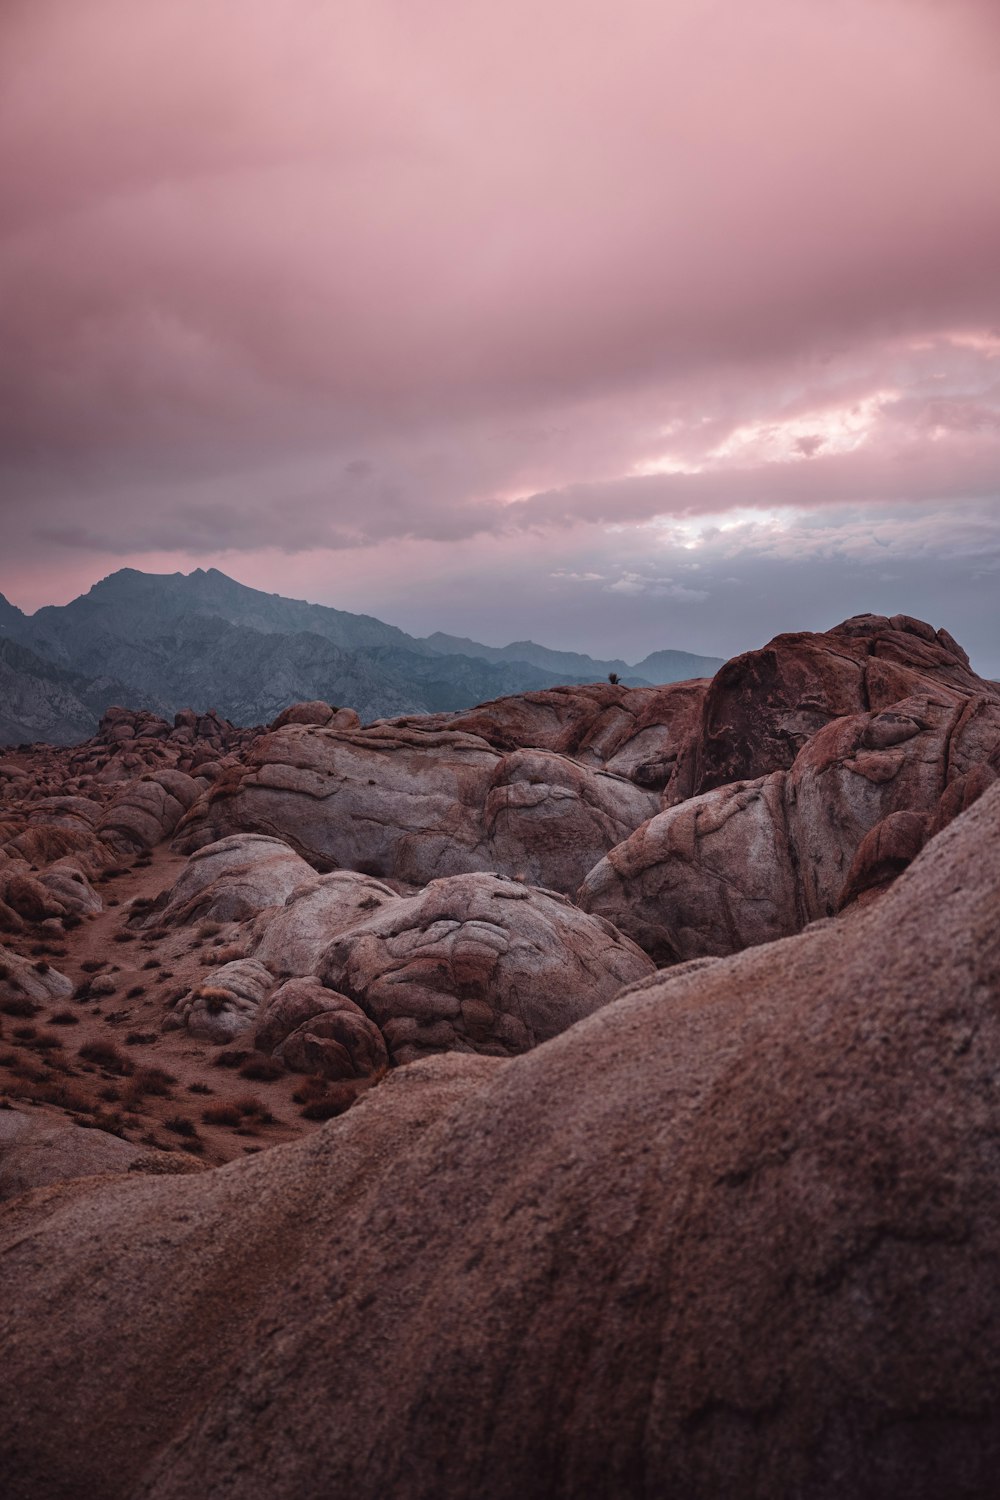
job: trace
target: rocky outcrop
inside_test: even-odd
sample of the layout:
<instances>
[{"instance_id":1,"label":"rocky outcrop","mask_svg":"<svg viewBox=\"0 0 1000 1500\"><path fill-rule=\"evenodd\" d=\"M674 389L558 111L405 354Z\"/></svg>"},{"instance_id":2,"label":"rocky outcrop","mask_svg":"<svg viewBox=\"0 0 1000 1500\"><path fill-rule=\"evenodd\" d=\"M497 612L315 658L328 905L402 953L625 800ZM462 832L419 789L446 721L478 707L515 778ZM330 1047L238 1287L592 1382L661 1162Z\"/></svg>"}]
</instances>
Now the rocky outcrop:
<instances>
[{"instance_id":1,"label":"rocky outcrop","mask_svg":"<svg viewBox=\"0 0 1000 1500\"><path fill-rule=\"evenodd\" d=\"M336 871L296 886L277 912L266 912L255 926L257 937L253 955L279 977L306 976L316 973L323 954L333 938L397 898L396 893L383 883L353 871Z\"/></svg>"},{"instance_id":2,"label":"rocky outcrop","mask_svg":"<svg viewBox=\"0 0 1000 1500\"><path fill-rule=\"evenodd\" d=\"M302 978L287 981L272 995L260 1013L254 1042L258 1050L275 1055L293 1071L317 1075L331 1080L362 1079L374 1080L383 1075L388 1067L388 1056L382 1033L352 1000L327 988L314 979Z\"/></svg>"},{"instance_id":3,"label":"rocky outcrop","mask_svg":"<svg viewBox=\"0 0 1000 1500\"><path fill-rule=\"evenodd\" d=\"M186 1028L194 1038L216 1045L226 1045L255 1031L259 1008L274 987L274 979L266 968L252 959L238 959L224 964L210 973L207 978L181 997L164 1019L164 1030Z\"/></svg>"},{"instance_id":4,"label":"rocky outcrop","mask_svg":"<svg viewBox=\"0 0 1000 1500\"><path fill-rule=\"evenodd\" d=\"M0 1458L10 1496L86 1494L180 1500L230 1491L255 1500L322 1494L537 1500L554 1494L838 1499L923 1500L992 1494L1000 1445L1000 1334L995 1285L1000 1238L996 1118L1000 788L992 789L933 841L878 903L781 943L655 976L536 1051L514 1060L443 1057L397 1071L346 1115L307 1139L194 1178L126 1178L14 1206L3 1225L5 1398L0 1408ZM80 1348L103 1379L80 1378ZM88 1433L86 1444L52 1441L63 1430Z\"/></svg>"},{"instance_id":5,"label":"rocky outcrop","mask_svg":"<svg viewBox=\"0 0 1000 1500\"><path fill-rule=\"evenodd\" d=\"M431 727L476 735L500 750L541 748L569 757L587 766L625 776L647 789L661 789L672 774L678 753L699 720L709 680L697 679L659 688L630 688L619 684L597 683L560 687L498 699L459 713L392 720L398 727Z\"/></svg>"},{"instance_id":6,"label":"rocky outcrop","mask_svg":"<svg viewBox=\"0 0 1000 1500\"><path fill-rule=\"evenodd\" d=\"M134 1172L175 1175L199 1171L201 1167L188 1157L179 1157L128 1142L102 1130L85 1128L80 1124L52 1114L27 1113L13 1108L0 1110L0 1203L32 1190L87 1177Z\"/></svg>"},{"instance_id":7,"label":"rocky outcrop","mask_svg":"<svg viewBox=\"0 0 1000 1500\"><path fill-rule=\"evenodd\" d=\"M464 734L375 726L363 731L334 731L309 725L289 725L256 741L245 768L222 780L193 807L178 831L178 847L188 852L238 830L277 833L319 870L352 869L418 886L449 874L493 870L557 889L572 891L597 859L658 808L656 798L625 779L586 769L566 757L538 750L499 753L480 738Z\"/></svg>"},{"instance_id":8,"label":"rocky outcrop","mask_svg":"<svg viewBox=\"0 0 1000 1500\"><path fill-rule=\"evenodd\" d=\"M918 853L952 783L961 783L963 805L969 805L972 789L983 790L1000 770L1000 700L982 696L952 698L926 695L899 701L890 710L837 718L810 738L789 771L722 787L690 799L659 814L597 864L580 886L579 901L584 910L601 914L625 931L661 964L727 953L794 933L810 921L833 914L864 891L885 885Z\"/></svg>"},{"instance_id":9,"label":"rocky outcrop","mask_svg":"<svg viewBox=\"0 0 1000 1500\"><path fill-rule=\"evenodd\" d=\"M98 823L96 831L103 842L124 850L140 851L152 848L172 834L184 813L196 800L201 788L193 778L176 769L164 769L129 782L110 804Z\"/></svg>"},{"instance_id":10,"label":"rocky outcrop","mask_svg":"<svg viewBox=\"0 0 1000 1500\"><path fill-rule=\"evenodd\" d=\"M143 919L148 923L176 925L208 920L232 922L252 919L265 909L280 906L295 888L315 878L312 868L282 840L256 833L240 833L200 848L190 858L184 870L151 915Z\"/></svg>"},{"instance_id":11,"label":"rocky outcrop","mask_svg":"<svg viewBox=\"0 0 1000 1500\"><path fill-rule=\"evenodd\" d=\"M408 1062L430 1052L460 1050L509 1057L554 1036L608 1001L620 987L654 968L644 954L606 922L588 917L555 893L525 887L511 880L480 874L436 880L415 897L395 900L333 941L320 964L320 977L327 986L354 999L383 1032L393 1062Z\"/></svg>"},{"instance_id":12,"label":"rocky outcrop","mask_svg":"<svg viewBox=\"0 0 1000 1500\"><path fill-rule=\"evenodd\" d=\"M73 990L72 982L44 959L33 962L7 947L0 945L0 1000L23 1000L37 1004L66 998Z\"/></svg>"},{"instance_id":13,"label":"rocky outcrop","mask_svg":"<svg viewBox=\"0 0 1000 1500\"><path fill-rule=\"evenodd\" d=\"M736 780L754 779L777 769L789 769L808 739L835 717L889 709L899 700L927 694L952 705L982 695L997 696L992 686L974 674L965 653L947 632L910 617L859 615L824 633L781 634L763 648L732 659L712 678L700 715L679 755L665 795L668 805Z\"/></svg>"}]
</instances>

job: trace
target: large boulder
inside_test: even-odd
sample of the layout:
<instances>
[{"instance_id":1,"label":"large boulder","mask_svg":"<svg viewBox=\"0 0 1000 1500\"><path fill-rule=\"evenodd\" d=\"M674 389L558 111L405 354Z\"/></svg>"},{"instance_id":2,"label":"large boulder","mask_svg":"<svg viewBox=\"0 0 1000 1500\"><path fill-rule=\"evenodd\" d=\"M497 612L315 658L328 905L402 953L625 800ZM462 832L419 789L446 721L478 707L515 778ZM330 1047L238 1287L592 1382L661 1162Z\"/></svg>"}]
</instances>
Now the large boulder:
<instances>
[{"instance_id":1,"label":"large boulder","mask_svg":"<svg viewBox=\"0 0 1000 1500\"><path fill-rule=\"evenodd\" d=\"M266 968L252 959L237 959L229 962L212 971L206 978L180 997L162 1022L164 1030L186 1028L195 1038L218 1046L227 1045L239 1039L248 1037L256 1028L259 1008L274 988L274 979Z\"/></svg>"},{"instance_id":2,"label":"large boulder","mask_svg":"<svg viewBox=\"0 0 1000 1500\"><path fill-rule=\"evenodd\" d=\"M0 1110L0 1202L34 1189L86 1177L129 1172L176 1173L200 1170L191 1158L148 1149L96 1128L90 1128L59 1115L10 1108Z\"/></svg>"},{"instance_id":3,"label":"large boulder","mask_svg":"<svg viewBox=\"0 0 1000 1500\"><path fill-rule=\"evenodd\" d=\"M940 833L879 903L785 941L659 974L529 1055L512 1060L441 1057L396 1072L345 1116L308 1138L191 1179L121 1179L10 1208L0 1231L5 1398L0 1407L0 1459L10 1497L93 1495L173 1500L233 1492L254 1500L325 1494L536 1500L558 1495L838 1500L974 1500L993 1494L1000 1453L1000 1199L996 1083L1000 1070L1000 786Z\"/></svg>"},{"instance_id":4,"label":"large boulder","mask_svg":"<svg viewBox=\"0 0 1000 1500\"><path fill-rule=\"evenodd\" d=\"M287 980L270 998L259 1015L255 1039L257 1050L272 1053L293 1071L312 1074L335 1080L363 1078L373 1080L383 1075L389 1063L384 1039L376 1026L352 1000L325 987L313 978Z\"/></svg>"},{"instance_id":5,"label":"large boulder","mask_svg":"<svg viewBox=\"0 0 1000 1500\"><path fill-rule=\"evenodd\" d=\"M1000 700L979 696L956 700L925 695L898 702L889 710L837 718L809 739L789 770L711 790L659 813L590 870L577 893L582 909L602 915L634 939L661 964L732 952L797 932L805 923L832 914L867 888L884 885L917 854L934 821L940 826L942 790L960 781L965 805L1000 772Z\"/></svg>"},{"instance_id":6,"label":"large boulder","mask_svg":"<svg viewBox=\"0 0 1000 1500\"><path fill-rule=\"evenodd\" d=\"M573 891L589 867L660 806L657 796L620 777L589 769L564 756L536 749L502 754L478 737L449 731L402 729L382 724L355 731L291 724L254 742L246 767L217 782L183 820L177 846L187 852L236 832L259 831L281 836L318 870L351 869L417 886L437 877L484 870L520 876L555 889Z\"/></svg>"},{"instance_id":7,"label":"large boulder","mask_svg":"<svg viewBox=\"0 0 1000 1500\"><path fill-rule=\"evenodd\" d=\"M249 920L267 908L280 906L297 886L316 878L311 866L283 841L263 834L241 833L203 847L192 854L183 871L147 921L174 925L209 920L228 922Z\"/></svg>"},{"instance_id":8,"label":"large boulder","mask_svg":"<svg viewBox=\"0 0 1000 1500\"><path fill-rule=\"evenodd\" d=\"M306 976L316 972L323 954L335 936L365 920L372 912L397 899L396 893L380 881L354 871L336 871L313 879L293 888L278 911L264 913L255 925L256 943L253 955L277 976Z\"/></svg>"},{"instance_id":9,"label":"large boulder","mask_svg":"<svg viewBox=\"0 0 1000 1500\"><path fill-rule=\"evenodd\" d=\"M889 709L899 700L926 694L953 705L978 696L1000 697L994 685L975 675L962 648L944 631L907 616L883 617L863 614L822 633L781 634L764 647L729 660L710 682L699 721L694 724L679 755L665 795L668 805L727 783L755 778L778 769L789 769L807 740L835 717Z\"/></svg>"},{"instance_id":10,"label":"large boulder","mask_svg":"<svg viewBox=\"0 0 1000 1500\"><path fill-rule=\"evenodd\" d=\"M383 1031L393 1062L409 1062L430 1052L458 1050L503 1056L522 1052L550 1038L607 1002L622 985L653 971L652 962L607 922L587 916L555 893L526 887L509 879L477 873L434 881L419 895L394 901L333 941L320 964L320 977L327 986L354 999Z\"/></svg>"},{"instance_id":11,"label":"large boulder","mask_svg":"<svg viewBox=\"0 0 1000 1500\"><path fill-rule=\"evenodd\" d=\"M498 749L545 749L576 759L582 764L626 776L645 787L662 787L671 774L679 751L698 722L710 679L696 679L657 688L631 688L620 684L600 683L563 686L500 698L457 713L393 720L400 727L420 728L424 724L479 736Z\"/></svg>"},{"instance_id":12,"label":"large boulder","mask_svg":"<svg viewBox=\"0 0 1000 1500\"><path fill-rule=\"evenodd\" d=\"M173 833L185 811L194 803L202 789L197 781L183 772L167 768L150 773L128 783L112 801L97 825L97 833L104 842L128 853L151 849Z\"/></svg>"},{"instance_id":13,"label":"large boulder","mask_svg":"<svg viewBox=\"0 0 1000 1500\"><path fill-rule=\"evenodd\" d=\"M72 994L74 986L70 979L43 959L32 961L0 944L0 999L8 1001L26 1001L36 1005L64 999Z\"/></svg>"}]
</instances>

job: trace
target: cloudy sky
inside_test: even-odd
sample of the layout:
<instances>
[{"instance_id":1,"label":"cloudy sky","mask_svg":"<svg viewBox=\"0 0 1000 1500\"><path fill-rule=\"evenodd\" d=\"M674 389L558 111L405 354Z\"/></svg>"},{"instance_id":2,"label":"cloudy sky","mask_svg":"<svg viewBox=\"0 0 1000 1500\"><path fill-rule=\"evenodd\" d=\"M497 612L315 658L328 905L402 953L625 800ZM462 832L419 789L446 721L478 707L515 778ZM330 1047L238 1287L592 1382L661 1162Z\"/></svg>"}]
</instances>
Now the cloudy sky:
<instances>
[{"instance_id":1,"label":"cloudy sky","mask_svg":"<svg viewBox=\"0 0 1000 1500\"><path fill-rule=\"evenodd\" d=\"M522 637L632 659L666 645L731 655L782 629L823 628L858 611L908 612L949 627L986 671L1000 675L1000 19L996 0L412 0L5 0L0 15L0 506L0 590L25 609L68 599L120 565L167 571L212 564L258 587L376 614L419 633L440 628L496 642Z\"/></svg>"}]
</instances>

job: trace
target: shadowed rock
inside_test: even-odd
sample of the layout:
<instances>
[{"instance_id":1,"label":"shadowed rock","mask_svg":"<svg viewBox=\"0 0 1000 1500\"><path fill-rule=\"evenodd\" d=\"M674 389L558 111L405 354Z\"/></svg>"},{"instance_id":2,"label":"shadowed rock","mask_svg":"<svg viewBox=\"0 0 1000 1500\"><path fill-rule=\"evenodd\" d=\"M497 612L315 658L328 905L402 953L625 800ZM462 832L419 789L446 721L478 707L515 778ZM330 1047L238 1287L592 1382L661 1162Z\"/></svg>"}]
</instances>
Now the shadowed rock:
<instances>
[{"instance_id":1,"label":"shadowed rock","mask_svg":"<svg viewBox=\"0 0 1000 1500\"><path fill-rule=\"evenodd\" d=\"M176 843L185 852L240 830L277 833L319 870L354 869L417 886L446 875L489 870L520 876L554 889L573 890L597 859L658 808L658 798L623 778L590 770L565 757L539 750L517 751L505 756L477 737L453 732L401 729L379 724L363 731L336 731L309 725L289 725L256 741L246 768L219 782L186 816Z\"/></svg>"},{"instance_id":2,"label":"shadowed rock","mask_svg":"<svg viewBox=\"0 0 1000 1500\"><path fill-rule=\"evenodd\" d=\"M3 1224L5 1399L0 1408L0 1459L11 1499L95 1494L177 1500L230 1492L255 1500L326 1494L537 1500L557 1495L698 1496L700 1500L975 1498L993 1493L1000 1454L1000 1317L995 1290L1000 1231L995 1079L1000 1071L1000 789L994 788L932 842L878 904L780 943L657 975L536 1051L511 1061L447 1057L399 1070L348 1114L308 1139L191 1179L121 1179L13 1205ZM52 1441L64 1430L88 1433L87 1443Z\"/></svg>"},{"instance_id":3,"label":"shadowed rock","mask_svg":"<svg viewBox=\"0 0 1000 1500\"><path fill-rule=\"evenodd\" d=\"M435 881L417 896L396 900L331 943L319 969L325 985L352 997L382 1030L394 1062L408 1062L431 1051L464 1050L503 1056L524 1051L553 1036L608 1001L622 985L653 970L644 953L607 923L586 916L558 895L487 875L466 875Z\"/></svg>"}]
</instances>

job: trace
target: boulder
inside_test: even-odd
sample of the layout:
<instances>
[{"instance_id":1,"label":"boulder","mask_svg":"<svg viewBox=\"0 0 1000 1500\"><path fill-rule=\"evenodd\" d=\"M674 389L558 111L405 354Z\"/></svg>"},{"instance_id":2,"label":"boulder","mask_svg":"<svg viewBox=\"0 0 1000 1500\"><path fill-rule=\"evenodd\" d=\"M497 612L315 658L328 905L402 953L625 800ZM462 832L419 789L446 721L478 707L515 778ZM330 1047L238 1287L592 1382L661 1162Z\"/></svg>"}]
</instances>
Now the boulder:
<instances>
[{"instance_id":1,"label":"boulder","mask_svg":"<svg viewBox=\"0 0 1000 1500\"><path fill-rule=\"evenodd\" d=\"M318 970L324 984L356 1001L384 1034L393 1063L409 1062L429 1052L459 1050L502 1056L520 1053L552 1037L608 1001L621 986L653 970L650 959L607 922L584 915L560 895L490 875L472 874L436 880L417 896L397 899L332 941Z\"/></svg>"},{"instance_id":2,"label":"boulder","mask_svg":"<svg viewBox=\"0 0 1000 1500\"><path fill-rule=\"evenodd\" d=\"M331 1080L366 1078L374 1081L386 1071L388 1060L384 1039L376 1026L353 1001L324 987L315 979L291 979L275 991L260 1013L254 1043L258 1050L272 1053L293 1071L319 1075Z\"/></svg>"},{"instance_id":3,"label":"boulder","mask_svg":"<svg viewBox=\"0 0 1000 1500\"><path fill-rule=\"evenodd\" d=\"M326 1494L536 1500L558 1495L920 1500L992 1495L1000 1452L1000 1328L996 1292L1000 1221L995 1082L1000 1070L1000 788L994 787L931 842L879 902L781 942L654 976L532 1053L512 1060L441 1057L398 1070L347 1114L307 1138L189 1179L120 1178L14 1205L0 1223L5 1400L0 1405L0 1460L11 1497L88 1495L174 1500L231 1492L255 1500ZM79 1349L102 1379L81 1376ZM88 1442L54 1441L64 1431L87 1433Z\"/></svg>"},{"instance_id":4,"label":"boulder","mask_svg":"<svg viewBox=\"0 0 1000 1500\"><path fill-rule=\"evenodd\" d=\"M163 1022L163 1030L186 1028L195 1038L217 1045L226 1045L255 1031L259 1007L274 987L274 980L269 971L253 959L238 959L220 966L179 1000Z\"/></svg>"},{"instance_id":5,"label":"boulder","mask_svg":"<svg viewBox=\"0 0 1000 1500\"><path fill-rule=\"evenodd\" d=\"M951 780L962 781L962 805L969 805L974 789L982 790L1000 770L1000 700L981 696L956 699L925 695L899 701L888 710L837 718L810 737L789 771L717 788L667 809L639 829L595 866L581 884L577 899L584 910L601 914L640 944L660 964L729 953L796 932L806 923L834 913L863 891L881 887L916 856Z\"/></svg>"},{"instance_id":6,"label":"boulder","mask_svg":"<svg viewBox=\"0 0 1000 1500\"><path fill-rule=\"evenodd\" d=\"M333 938L366 918L374 911L397 899L396 893L383 883L354 871L335 871L295 887L275 913L266 912L255 925L256 943L253 955L277 976L302 976L314 974L325 950Z\"/></svg>"},{"instance_id":7,"label":"boulder","mask_svg":"<svg viewBox=\"0 0 1000 1500\"><path fill-rule=\"evenodd\" d=\"M780 634L762 649L737 656L720 669L707 689L699 722L694 723L680 752L664 798L668 806L711 788L789 768L808 739L835 717L889 709L899 700L926 694L952 706L980 696L999 698L995 685L976 676L965 654L948 633L906 616L883 617L863 614L822 633Z\"/></svg>"},{"instance_id":8,"label":"boulder","mask_svg":"<svg viewBox=\"0 0 1000 1500\"><path fill-rule=\"evenodd\" d=\"M658 798L625 779L585 768L566 757L538 750L499 753L480 738L455 732L402 729L379 725L356 731L289 725L254 742L247 765L216 783L188 815L178 832L177 847L186 852L240 830L277 833L319 870L352 869L416 886L446 875L482 871L519 875L555 889L572 891L597 859L658 808Z\"/></svg>"},{"instance_id":9,"label":"boulder","mask_svg":"<svg viewBox=\"0 0 1000 1500\"><path fill-rule=\"evenodd\" d=\"M201 789L195 780L181 771L164 769L129 782L112 801L97 826L97 833L105 842L124 851L137 851L150 849L172 834L185 811L194 803Z\"/></svg>"},{"instance_id":10,"label":"boulder","mask_svg":"<svg viewBox=\"0 0 1000 1500\"><path fill-rule=\"evenodd\" d=\"M295 888L316 877L311 867L282 840L261 834L241 833L200 848L192 855L163 902L146 921L152 924L187 924L211 919L222 922L246 921L267 908L280 906Z\"/></svg>"},{"instance_id":11,"label":"boulder","mask_svg":"<svg viewBox=\"0 0 1000 1500\"><path fill-rule=\"evenodd\" d=\"M0 1202L37 1188L90 1176L131 1172L176 1173L198 1171L201 1167L189 1158L145 1148L95 1128L87 1128L63 1116L4 1108L0 1113Z\"/></svg>"},{"instance_id":12,"label":"boulder","mask_svg":"<svg viewBox=\"0 0 1000 1500\"><path fill-rule=\"evenodd\" d=\"M38 1004L64 999L71 995L74 987L71 980L44 960L32 961L0 945L0 998L7 1000L24 1000Z\"/></svg>"}]
</instances>

